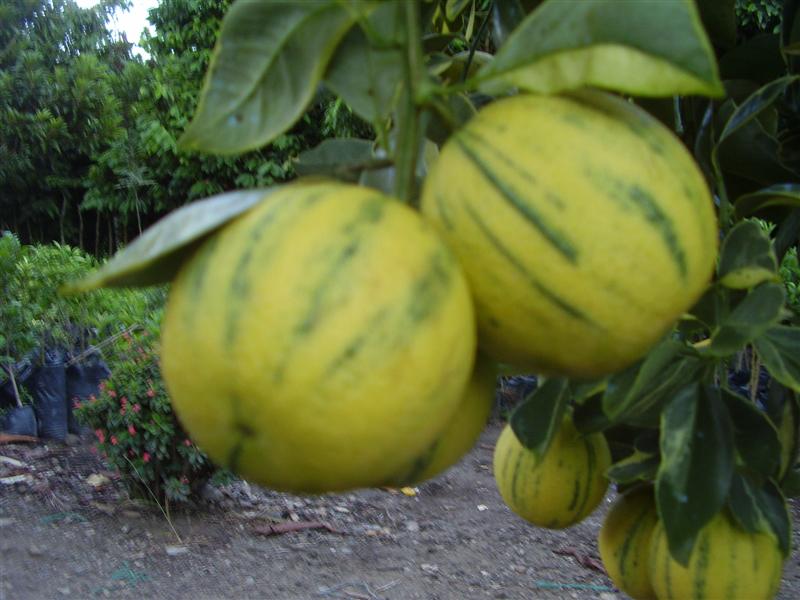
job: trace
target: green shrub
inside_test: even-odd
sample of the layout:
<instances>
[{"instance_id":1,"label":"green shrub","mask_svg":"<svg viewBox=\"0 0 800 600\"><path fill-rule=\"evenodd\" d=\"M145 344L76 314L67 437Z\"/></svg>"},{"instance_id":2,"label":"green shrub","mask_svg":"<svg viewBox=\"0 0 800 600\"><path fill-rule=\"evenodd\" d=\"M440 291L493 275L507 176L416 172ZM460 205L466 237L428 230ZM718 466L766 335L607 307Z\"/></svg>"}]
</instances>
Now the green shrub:
<instances>
[{"instance_id":1,"label":"green shrub","mask_svg":"<svg viewBox=\"0 0 800 600\"><path fill-rule=\"evenodd\" d=\"M162 288L147 290L98 290L84 295L67 297L59 295L59 287L66 281L84 276L99 265L96 260L78 249L59 244L20 246L12 234L6 233L0 240L0 280L2 284L3 302L0 306L0 353L7 362L19 359L36 349L43 353L46 348L58 347L71 351L80 351L126 328L139 323L164 302L165 292Z\"/></svg>"},{"instance_id":2,"label":"green shrub","mask_svg":"<svg viewBox=\"0 0 800 600\"><path fill-rule=\"evenodd\" d=\"M800 263L798 260L797 248L792 248L785 255L781 265L780 272L786 288L787 296L787 305L795 314L795 319L800 321Z\"/></svg>"},{"instance_id":3,"label":"green shrub","mask_svg":"<svg viewBox=\"0 0 800 600\"><path fill-rule=\"evenodd\" d=\"M190 498L213 473L214 468L207 458L190 440L173 413L160 373L158 358L158 320L161 316L156 314L146 327L121 335L105 352L112 375L102 384L98 395L76 405L77 418L94 430L97 448L113 467L117 469L133 495L151 500L155 497L160 502L183 502Z\"/></svg>"}]
</instances>

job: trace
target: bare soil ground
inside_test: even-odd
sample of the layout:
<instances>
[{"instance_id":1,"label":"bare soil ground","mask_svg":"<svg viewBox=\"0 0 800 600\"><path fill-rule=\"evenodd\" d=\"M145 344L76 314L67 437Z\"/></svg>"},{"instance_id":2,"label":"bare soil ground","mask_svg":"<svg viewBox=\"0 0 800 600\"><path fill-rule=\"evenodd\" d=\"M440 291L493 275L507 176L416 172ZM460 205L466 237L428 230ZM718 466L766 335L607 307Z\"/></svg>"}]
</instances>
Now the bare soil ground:
<instances>
[{"instance_id":1,"label":"bare soil ground","mask_svg":"<svg viewBox=\"0 0 800 600\"><path fill-rule=\"evenodd\" d=\"M624 598L602 571L595 538L610 498L588 520L566 531L547 531L530 526L507 510L496 490L491 472L492 447L501 427L496 422L485 431L477 447L458 465L437 479L417 487L414 497L383 489L319 497L299 497L271 492L240 481L206 490L205 499L197 507L172 514L168 521L157 507L129 500L121 486L84 444L0 445L0 463L0 480L19 475L17 483L0 484L0 600L103 598L203 599L208 598L296 599L555 599L570 598L611 600ZM787 563L779 597L783 600L800 598L800 563L796 551ZM323 523L325 527L290 530ZM793 505L795 524L800 514Z\"/></svg>"}]
</instances>

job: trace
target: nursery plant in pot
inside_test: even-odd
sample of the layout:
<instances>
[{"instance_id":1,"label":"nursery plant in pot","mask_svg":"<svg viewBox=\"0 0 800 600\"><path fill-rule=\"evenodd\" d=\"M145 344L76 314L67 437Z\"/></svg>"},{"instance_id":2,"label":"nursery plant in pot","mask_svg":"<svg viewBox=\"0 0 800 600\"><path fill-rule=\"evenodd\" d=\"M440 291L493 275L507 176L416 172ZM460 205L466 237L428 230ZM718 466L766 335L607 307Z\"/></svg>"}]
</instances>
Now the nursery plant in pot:
<instances>
[{"instance_id":1,"label":"nursery plant in pot","mask_svg":"<svg viewBox=\"0 0 800 600\"><path fill-rule=\"evenodd\" d=\"M21 247L18 239L9 232L4 232L0 238L0 290L3 300L0 306L0 378L2 393L2 399L10 401L11 406L4 410L0 419L0 431L12 434L35 436L37 432L37 423L32 405L22 402L29 397L19 383L30 375L29 362L16 363L13 358L19 346L31 344L31 335L25 335L26 307L14 297L10 288L12 284L11 272L20 253ZM2 402L0 409L5 408Z\"/></svg>"}]
</instances>

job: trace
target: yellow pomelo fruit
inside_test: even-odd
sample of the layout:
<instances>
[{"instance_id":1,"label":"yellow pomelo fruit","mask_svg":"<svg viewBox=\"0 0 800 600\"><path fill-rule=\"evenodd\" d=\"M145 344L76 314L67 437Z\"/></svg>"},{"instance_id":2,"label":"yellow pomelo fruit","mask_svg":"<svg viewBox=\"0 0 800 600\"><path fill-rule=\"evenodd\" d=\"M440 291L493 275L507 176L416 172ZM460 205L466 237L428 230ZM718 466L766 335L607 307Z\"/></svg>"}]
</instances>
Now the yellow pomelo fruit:
<instances>
[{"instance_id":1,"label":"yellow pomelo fruit","mask_svg":"<svg viewBox=\"0 0 800 600\"><path fill-rule=\"evenodd\" d=\"M667 539L663 523L659 521L653 532L649 554L649 572L651 584L659 600L675 599L684 600L769 600L775 596L780 586L783 558L777 543L773 536L761 533L748 533L740 528L723 512L714 517L700 532L694 546L687 568L680 565L669 554Z\"/></svg>"},{"instance_id":2,"label":"yellow pomelo fruit","mask_svg":"<svg viewBox=\"0 0 800 600\"><path fill-rule=\"evenodd\" d=\"M413 210L371 189L329 182L286 185L206 241L181 269L171 288L163 326L162 367L167 388L180 421L212 459L255 483L282 490L312 493L381 485L427 450L456 412L472 370L476 347L473 307L465 279L456 259L436 234Z\"/></svg>"},{"instance_id":3,"label":"yellow pomelo fruit","mask_svg":"<svg viewBox=\"0 0 800 600\"><path fill-rule=\"evenodd\" d=\"M595 510L604 497L608 484L605 473L611 464L610 450L604 436L598 433L582 436L577 432L570 418L566 417L562 425L545 453L540 458L522 445L509 425L504 428L496 443L494 454L494 475L498 489L504 501L517 515L538 526L555 529L566 528L579 522Z\"/></svg>"},{"instance_id":4,"label":"yellow pomelo fruit","mask_svg":"<svg viewBox=\"0 0 800 600\"><path fill-rule=\"evenodd\" d=\"M700 170L682 143L663 125L635 105L606 93L586 92L562 96L520 95L490 103L447 141L426 180L421 201L423 215L435 223L462 262L474 296L481 348L498 361L531 371L591 378L620 370L644 355L700 296L709 282L715 265L718 232L712 198Z\"/></svg>"},{"instance_id":5,"label":"yellow pomelo fruit","mask_svg":"<svg viewBox=\"0 0 800 600\"><path fill-rule=\"evenodd\" d=\"M658 517L652 488L644 488L631 491L619 497L612 506L606 516L598 537L598 545L601 558L610 578L618 588L636 600L648 600L656 598L650 582L648 568L648 557L652 533L658 521Z\"/></svg>"},{"instance_id":6,"label":"yellow pomelo fruit","mask_svg":"<svg viewBox=\"0 0 800 600\"><path fill-rule=\"evenodd\" d=\"M396 480L403 485L418 483L437 476L455 464L472 449L486 425L494 402L497 374L495 365L479 356L474 370L457 411L438 438L433 442L426 452L419 456L404 474Z\"/></svg>"}]
</instances>

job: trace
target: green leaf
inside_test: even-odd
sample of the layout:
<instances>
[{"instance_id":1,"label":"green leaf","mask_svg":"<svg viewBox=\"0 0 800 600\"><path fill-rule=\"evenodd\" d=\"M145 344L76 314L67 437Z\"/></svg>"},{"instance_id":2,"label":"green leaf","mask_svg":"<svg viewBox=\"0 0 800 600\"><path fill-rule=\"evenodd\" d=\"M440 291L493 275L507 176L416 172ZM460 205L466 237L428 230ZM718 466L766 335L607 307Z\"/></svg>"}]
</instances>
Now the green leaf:
<instances>
[{"instance_id":1,"label":"green leaf","mask_svg":"<svg viewBox=\"0 0 800 600\"><path fill-rule=\"evenodd\" d=\"M662 406L671 399L673 395L695 377L702 367L702 363L693 357L685 355L686 346L682 343L671 339L666 339L649 353L644 360L610 378L603 399L603 410L611 421L643 426L657 425Z\"/></svg>"},{"instance_id":2,"label":"green leaf","mask_svg":"<svg viewBox=\"0 0 800 600\"><path fill-rule=\"evenodd\" d=\"M786 502L782 492L772 480L761 483L753 480L744 475L735 473L732 480L728 505L732 515L742 528L752 533L764 533L774 536L785 558L788 558L791 548L791 521Z\"/></svg>"},{"instance_id":3,"label":"green leaf","mask_svg":"<svg viewBox=\"0 0 800 600\"><path fill-rule=\"evenodd\" d=\"M496 48L500 48L512 33L519 25L526 15L525 9L519 0L504 0L499 2L494 2L492 6L492 39Z\"/></svg>"},{"instance_id":4,"label":"green leaf","mask_svg":"<svg viewBox=\"0 0 800 600\"><path fill-rule=\"evenodd\" d=\"M721 245L718 275L721 284L731 289L747 289L768 281L774 281L778 279L778 267L776 258L768 235L759 224L753 221L742 221L730 230Z\"/></svg>"},{"instance_id":5,"label":"green leaf","mask_svg":"<svg viewBox=\"0 0 800 600\"><path fill-rule=\"evenodd\" d=\"M290 128L302 115L312 99L334 50L355 19L353 13L336 0L301 2L282 0L263 2L237 0L230 7L224 19L195 116L179 142L182 149L221 153L238 153L265 145Z\"/></svg>"},{"instance_id":6,"label":"green leaf","mask_svg":"<svg viewBox=\"0 0 800 600\"><path fill-rule=\"evenodd\" d=\"M734 46L736 42L736 23L735 0L697 0L697 5L704 25L713 43L722 48L729 48Z\"/></svg>"},{"instance_id":7,"label":"green leaf","mask_svg":"<svg viewBox=\"0 0 800 600\"><path fill-rule=\"evenodd\" d=\"M752 193L744 195L738 198L735 203L736 214L740 218L753 214L765 209L778 206L800 208L800 184L789 183L774 185Z\"/></svg>"},{"instance_id":8,"label":"green leaf","mask_svg":"<svg viewBox=\"0 0 800 600\"><path fill-rule=\"evenodd\" d=\"M781 446L776 428L764 412L758 409L753 402L727 389L722 389L721 395L731 417L734 429L734 440L737 453L742 464L751 471L760 475L764 479L773 475L779 467L781 452Z\"/></svg>"},{"instance_id":9,"label":"green leaf","mask_svg":"<svg viewBox=\"0 0 800 600\"><path fill-rule=\"evenodd\" d=\"M706 351L709 355L723 357L732 354L747 344L752 342L777 323L780 317L785 298L785 290L781 284L765 283L749 291L744 298L722 322L711 338L711 342Z\"/></svg>"},{"instance_id":10,"label":"green leaf","mask_svg":"<svg viewBox=\"0 0 800 600\"><path fill-rule=\"evenodd\" d=\"M607 477L618 484L622 484L631 483L637 481L650 481L655 478L659 465L660 459L658 455L642 452L636 449L633 454L613 464L606 473Z\"/></svg>"},{"instance_id":11,"label":"green leaf","mask_svg":"<svg viewBox=\"0 0 800 600\"><path fill-rule=\"evenodd\" d=\"M704 388L694 383L678 393L663 412L660 443L661 461L656 480L656 493L659 515L665 526L671 555L681 564L686 565L698 532L724 505L729 491L734 464L733 428L730 417L715 388Z\"/></svg>"},{"instance_id":12,"label":"green leaf","mask_svg":"<svg viewBox=\"0 0 800 600\"><path fill-rule=\"evenodd\" d=\"M472 0L447 0L445 7L445 14L447 21L452 22L474 1Z\"/></svg>"},{"instance_id":13,"label":"green leaf","mask_svg":"<svg viewBox=\"0 0 800 600\"><path fill-rule=\"evenodd\" d=\"M387 2L377 7L367 19L365 25L373 37L368 36L363 27L353 27L336 51L325 75L325 84L340 97L362 118L374 124L379 131L383 129L387 120L398 100L404 76L404 54L402 49L403 3Z\"/></svg>"},{"instance_id":14,"label":"green leaf","mask_svg":"<svg viewBox=\"0 0 800 600\"><path fill-rule=\"evenodd\" d=\"M787 251L792 247L800 243L800 208L792 210L782 221L778 226L774 233L774 237L775 251L778 261L782 261Z\"/></svg>"},{"instance_id":15,"label":"green leaf","mask_svg":"<svg viewBox=\"0 0 800 600\"><path fill-rule=\"evenodd\" d=\"M299 155L295 164L295 169L298 175L312 175L329 176L356 183L360 175L361 171L375 165L376 161L373 156L373 145L371 141L352 138L334 138L325 140L313 149L304 152Z\"/></svg>"},{"instance_id":16,"label":"green leaf","mask_svg":"<svg viewBox=\"0 0 800 600\"><path fill-rule=\"evenodd\" d=\"M795 497L800 496L800 465L795 464L784 477L781 483L781 490L786 497L794 498Z\"/></svg>"},{"instance_id":17,"label":"green leaf","mask_svg":"<svg viewBox=\"0 0 800 600\"><path fill-rule=\"evenodd\" d=\"M155 285L172 281L183 263L206 237L269 196L278 186L268 189L230 192L192 203L173 211L149 228L129 245L115 255L99 269L80 280L66 284L61 291L66 294L80 293L103 287L123 287Z\"/></svg>"},{"instance_id":18,"label":"green leaf","mask_svg":"<svg viewBox=\"0 0 800 600\"><path fill-rule=\"evenodd\" d=\"M714 145L713 153L725 176L730 198L735 198L743 194L755 191L762 187L782 181L792 181L797 179L796 174L779 161L780 144L774 135L767 132L759 119L750 119L725 138L724 142ZM728 122L736 109L730 98L719 108L719 115L724 122Z\"/></svg>"},{"instance_id":19,"label":"green leaf","mask_svg":"<svg viewBox=\"0 0 800 600\"><path fill-rule=\"evenodd\" d=\"M522 444L536 455L541 456L548 448L555 434L561 426L569 401L569 389L568 380L563 378L553 378L546 381L541 385L514 410L509 419L509 423L515 434Z\"/></svg>"},{"instance_id":20,"label":"green leaf","mask_svg":"<svg viewBox=\"0 0 800 600\"><path fill-rule=\"evenodd\" d=\"M755 340L754 345L757 353L772 377L796 392L800 392L800 328L787 326L776 326L771 328Z\"/></svg>"},{"instance_id":21,"label":"green leaf","mask_svg":"<svg viewBox=\"0 0 800 600\"><path fill-rule=\"evenodd\" d=\"M762 34L743 42L724 54L720 59L719 66L722 79L726 81L731 80L747 80L764 84L785 75L785 64L781 55L778 34Z\"/></svg>"},{"instance_id":22,"label":"green leaf","mask_svg":"<svg viewBox=\"0 0 800 600\"><path fill-rule=\"evenodd\" d=\"M577 430L582 434L587 434L606 430L613 424L604 413L602 403L602 394L596 394L587 398L575 406L573 412L573 422Z\"/></svg>"},{"instance_id":23,"label":"green leaf","mask_svg":"<svg viewBox=\"0 0 800 600\"><path fill-rule=\"evenodd\" d=\"M643 96L669 96L681 94L698 94L718 97L725 94L718 75L713 51L702 27L697 10L692 0L666 0L658 2L632 3L615 0L585 0L578 3L549 0L525 18L496 54L495 60L482 69L476 78L482 91L493 95L515 87L523 90L544 93L552 93L592 86ZM665 36L663 31L670 31L673 35Z\"/></svg>"},{"instance_id":24,"label":"green leaf","mask_svg":"<svg viewBox=\"0 0 800 600\"><path fill-rule=\"evenodd\" d=\"M756 118L764 111L771 107L784 93L788 87L800 79L798 76L786 76L771 82L750 95L742 104L737 107L726 123L719 137L718 144L722 143L725 139Z\"/></svg>"}]
</instances>

